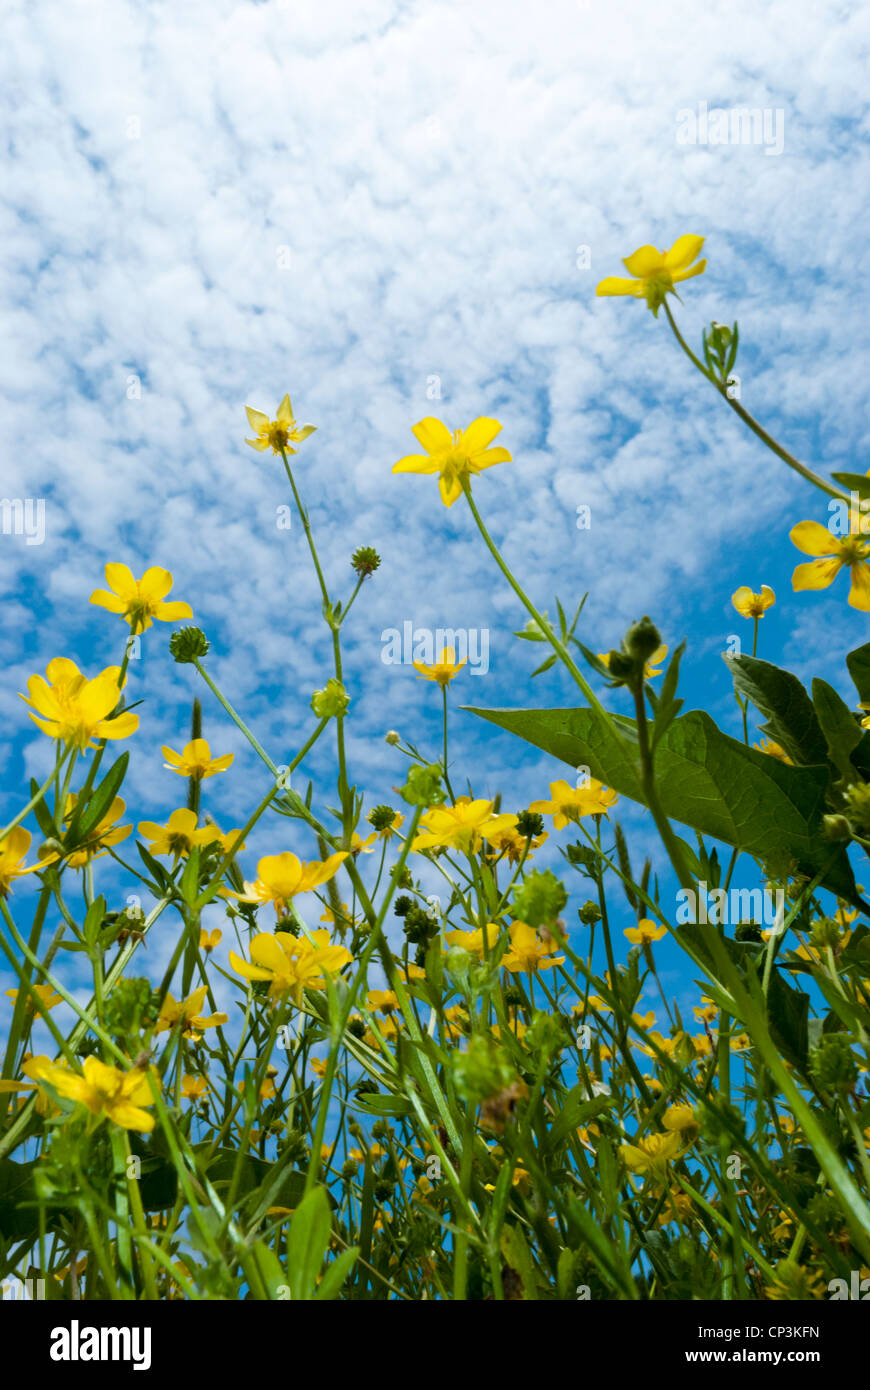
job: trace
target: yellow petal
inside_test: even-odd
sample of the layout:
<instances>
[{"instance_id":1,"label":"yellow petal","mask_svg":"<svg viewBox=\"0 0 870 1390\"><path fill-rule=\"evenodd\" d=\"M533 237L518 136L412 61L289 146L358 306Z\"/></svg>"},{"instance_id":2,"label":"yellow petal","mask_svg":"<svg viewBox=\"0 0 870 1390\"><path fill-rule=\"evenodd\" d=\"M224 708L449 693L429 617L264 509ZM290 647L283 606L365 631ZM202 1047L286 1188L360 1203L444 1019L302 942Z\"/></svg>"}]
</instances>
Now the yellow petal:
<instances>
[{"instance_id":1,"label":"yellow petal","mask_svg":"<svg viewBox=\"0 0 870 1390\"><path fill-rule=\"evenodd\" d=\"M426 417L411 428L412 432L425 450L430 454L440 453L449 450L452 446L452 436L447 427L440 421L433 417Z\"/></svg>"},{"instance_id":2,"label":"yellow petal","mask_svg":"<svg viewBox=\"0 0 870 1390\"><path fill-rule=\"evenodd\" d=\"M641 292L638 281L617 277L607 277L598 284L596 291L597 296L637 296Z\"/></svg>"},{"instance_id":3,"label":"yellow petal","mask_svg":"<svg viewBox=\"0 0 870 1390\"><path fill-rule=\"evenodd\" d=\"M841 561L837 557L829 559L819 559L797 566L793 572L792 583L794 591L817 590L827 588L836 577L841 567Z\"/></svg>"},{"instance_id":4,"label":"yellow petal","mask_svg":"<svg viewBox=\"0 0 870 1390\"><path fill-rule=\"evenodd\" d=\"M664 268L664 255L653 246L647 244L643 246L627 258L623 262L630 275L640 278L646 277L660 271Z\"/></svg>"},{"instance_id":5,"label":"yellow petal","mask_svg":"<svg viewBox=\"0 0 870 1390\"><path fill-rule=\"evenodd\" d=\"M700 254L705 238L695 235L687 234L679 237L664 257L664 265L671 273L685 270Z\"/></svg>"},{"instance_id":6,"label":"yellow petal","mask_svg":"<svg viewBox=\"0 0 870 1390\"><path fill-rule=\"evenodd\" d=\"M852 565L852 582L848 602L850 606L864 612L870 612L870 568L861 560Z\"/></svg>"},{"instance_id":7,"label":"yellow petal","mask_svg":"<svg viewBox=\"0 0 870 1390\"><path fill-rule=\"evenodd\" d=\"M803 521L792 528L789 534L792 543L804 553L813 556L824 556L837 554L838 546L837 539L823 526L819 523L814 521Z\"/></svg>"}]
</instances>

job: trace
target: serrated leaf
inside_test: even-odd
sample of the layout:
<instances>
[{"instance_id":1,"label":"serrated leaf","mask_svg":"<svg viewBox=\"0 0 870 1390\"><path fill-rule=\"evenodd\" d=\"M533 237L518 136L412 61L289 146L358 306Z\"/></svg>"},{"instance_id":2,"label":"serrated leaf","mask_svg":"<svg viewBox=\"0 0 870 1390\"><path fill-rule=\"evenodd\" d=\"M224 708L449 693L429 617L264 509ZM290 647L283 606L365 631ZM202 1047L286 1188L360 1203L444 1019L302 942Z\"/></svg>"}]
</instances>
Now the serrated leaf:
<instances>
[{"instance_id":1,"label":"serrated leaf","mask_svg":"<svg viewBox=\"0 0 870 1390\"><path fill-rule=\"evenodd\" d=\"M765 718L770 735L798 765L814 765L827 763L827 745L811 700L802 684L795 676L768 662L748 656L724 656L725 663L732 675L736 691L748 697Z\"/></svg>"},{"instance_id":2,"label":"serrated leaf","mask_svg":"<svg viewBox=\"0 0 870 1390\"><path fill-rule=\"evenodd\" d=\"M691 711L675 720L661 741L656 756L656 784L664 812L669 817L772 864L794 859L800 871L813 877L824 869L823 885L850 902L857 902L854 878L845 851L837 851L821 835L822 818L826 811L827 766L794 767L751 749L720 731L704 711ZM520 710L487 710L463 707L573 766L588 765L592 775L624 796L645 805L638 765L629 751L619 747L601 717L592 709ZM633 721L618 716L615 721L628 740L636 737Z\"/></svg>"}]
</instances>

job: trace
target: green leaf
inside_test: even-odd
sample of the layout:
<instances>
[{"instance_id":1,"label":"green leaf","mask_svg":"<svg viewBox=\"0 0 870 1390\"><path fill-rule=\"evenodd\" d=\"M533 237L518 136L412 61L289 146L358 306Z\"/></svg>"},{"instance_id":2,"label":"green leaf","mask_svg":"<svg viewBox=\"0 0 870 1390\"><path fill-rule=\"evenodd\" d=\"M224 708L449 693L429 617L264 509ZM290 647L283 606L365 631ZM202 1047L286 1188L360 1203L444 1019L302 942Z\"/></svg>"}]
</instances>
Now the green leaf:
<instances>
[{"instance_id":1,"label":"green leaf","mask_svg":"<svg viewBox=\"0 0 870 1390\"><path fill-rule=\"evenodd\" d=\"M43 798L34 805L33 812L43 836L47 839L61 837ZM39 785L35 779L30 778L30 791L31 799L37 796L39 789Z\"/></svg>"},{"instance_id":2,"label":"green leaf","mask_svg":"<svg viewBox=\"0 0 870 1390\"><path fill-rule=\"evenodd\" d=\"M806 1069L808 1042L808 1017L810 996L788 984L777 969L771 975L768 993L768 1009L770 1033L779 1051L801 1071Z\"/></svg>"},{"instance_id":3,"label":"green leaf","mask_svg":"<svg viewBox=\"0 0 870 1390\"><path fill-rule=\"evenodd\" d=\"M870 499L870 477L863 474L858 474L847 472L837 472L832 474L833 479L851 492L856 492L860 500Z\"/></svg>"},{"instance_id":4,"label":"green leaf","mask_svg":"<svg viewBox=\"0 0 870 1390\"><path fill-rule=\"evenodd\" d=\"M288 1285L288 1278L276 1254L260 1239L253 1243L247 1259L252 1260L269 1299L281 1299L285 1297Z\"/></svg>"},{"instance_id":5,"label":"green leaf","mask_svg":"<svg viewBox=\"0 0 870 1390\"><path fill-rule=\"evenodd\" d=\"M860 702L870 702L870 643L867 643L847 654L846 659L847 668L858 691Z\"/></svg>"},{"instance_id":6,"label":"green leaf","mask_svg":"<svg viewBox=\"0 0 870 1390\"><path fill-rule=\"evenodd\" d=\"M855 770L850 756L862 739L863 732L857 720L835 689L822 679L816 677L812 684L813 702L827 746L830 759L845 778L853 780Z\"/></svg>"},{"instance_id":7,"label":"green leaf","mask_svg":"<svg viewBox=\"0 0 870 1390\"><path fill-rule=\"evenodd\" d=\"M287 1241L287 1264L292 1299L309 1301L314 1298L317 1277L322 1267L329 1243L331 1231L331 1212L326 1194L322 1188L315 1188L307 1195L296 1209L290 1225Z\"/></svg>"},{"instance_id":8,"label":"green leaf","mask_svg":"<svg viewBox=\"0 0 870 1390\"><path fill-rule=\"evenodd\" d=\"M359 1247L352 1247L342 1252L334 1261L329 1264L314 1294L315 1301L327 1301L336 1298L358 1259L360 1252Z\"/></svg>"},{"instance_id":9,"label":"green leaf","mask_svg":"<svg viewBox=\"0 0 870 1390\"><path fill-rule=\"evenodd\" d=\"M98 825L109 810L124 779L129 761L129 752L124 752L115 762L99 786L93 792L87 805L80 810L77 802L69 827L68 842L71 846L82 843Z\"/></svg>"},{"instance_id":10,"label":"green leaf","mask_svg":"<svg viewBox=\"0 0 870 1390\"><path fill-rule=\"evenodd\" d=\"M546 1139L545 1150L551 1152L571 1133L609 1108L611 1101L609 1096L600 1096L590 1100L572 1101L571 1097L578 1093L584 1094L583 1088L576 1088L563 1102L559 1115L551 1127Z\"/></svg>"},{"instance_id":11,"label":"green leaf","mask_svg":"<svg viewBox=\"0 0 870 1390\"><path fill-rule=\"evenodd\" d=\"M721 732L704 711L692 711L675 720L659 744L655 765L657 787L665 815L776 866L793 859L801 872L814 876L824 870L823 885L849 901L858 903L852 871L846 854L822 839L821 830L829 772L827 766L793 767L745 746ZM619 746L602 718L592 709L520 710L486 710L471 708L472 712L540 748L572 767L587 765L593 776L634 801L645 804L638 766L631 754L631 743L637 741L632 719L614 716L630 747L626 750Z\"/></svg>"},{"instance_id":12,"label":"green leaf","mask_svg":"<svg viewBox=\"0 0 870 1390\"><path fill-rule=\"evenodd\" d=\"M520 1228L514 1225L507 1225L502 1228L500 1240L500 1247L507 1264L519 1274L522 1285L525 1299L531 1301L537 1301L538 1296L534 1265L528 1245Z\"/></svg>"},{"instance_id":13,"label":"green leaf","mask_svg":"<svg viewBox=\"0 0 870 1390\"><path fill-rule=\"evenodd\" d=\"M748 656L725 656L724 660L733 678L736 691L749 698L767 720L764 732L769 734L798 765L813 765L827 763L827 745L811 700L804 687L796 677L768 662Z\"/></svg>"},{"instance_id":14,"label":"green leaf","mask_svg":"<svg viewBox=\"0 0 870 1390\"><path fill-rule=\"evenodd\" d=\"M372 1114L402 1117L412 1114L414 1109L412 1103L405 1097L401 1095L378 1095L371 1093L364 1093L354 1099L354 1107Z\"/></svg>"}]
</instances>

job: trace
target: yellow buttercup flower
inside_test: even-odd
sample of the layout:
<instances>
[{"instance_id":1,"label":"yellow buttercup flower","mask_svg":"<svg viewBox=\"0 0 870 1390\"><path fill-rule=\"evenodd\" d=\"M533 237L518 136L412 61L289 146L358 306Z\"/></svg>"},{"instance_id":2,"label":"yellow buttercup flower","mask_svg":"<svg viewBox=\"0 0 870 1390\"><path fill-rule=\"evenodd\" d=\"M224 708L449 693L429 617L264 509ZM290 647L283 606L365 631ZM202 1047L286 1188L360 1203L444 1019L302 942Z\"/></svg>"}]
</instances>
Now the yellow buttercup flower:
<instances>
[{"instance_id":1,"label":"yellow buttercup flower","mask_svg":"<svg viewBox=\"0 0 870 1390\"><path fill-rule=\"evenodd\" d=\"M479 416L465 431L456 430L452 433L442 422L432 417L427 417L411 428L427 454L405 456L393 466L392 473L408 472L439 475L439 489L444 506L450 507L462 493L462 480L493 465L511 460L511 454L501 446L490 448L492 441L503 427L497 420Z\"/></svg>"},{"instance_id":2,"label":"yellow buttercup flower","mask_svg":"<svg viewBox=\"0 0 870 1390\"><path fill-rule=\"evenodd\" d=\"M154 1028L156 1034L179 1026L182 1037L197 1043L205 1029L219 1026L229 1021L226 1014L218 1013L205 1017L200 1013L208 992L207 986L203 985L196 990L185 1001L177 1002L171 994L167 993Z\"/></svg>"},{"instance_id":3,"label":"yellow buttercup flower","mask_svg":"<svg viewBox=\"0 0 870 1390\"><path fill-rule=\"evenodd\" d=\"M795 546L804 553L816 558L795 568L792 578L793 590L798 591L824 589L831 585L842 567L851 569L851 585L848 600L849 605L861 611L870 612L870 566L866 563L870 553L870 544L858 535L835 536L817 521L803 521L791 529L790 538Z\"/></svg>"},{"instance_id":4,"label":"yellow buttercup flower","mask_svg":"<svg viewBox=\"0 0 870 1390\"><path fill-rule=\"evenodd\" d=\"M765 613L775 602L775 593L769 585L763 585L760 593L755 593L747 586L742 586L737 589L732 596L732 604L739 614L747 618L758 618L763 617Z\"/></svg>"},{"instance_id":5,"label":"yellow buttercup flower","mask_svg":"<svg viewBox=\"0 0 870 1390\"><path fill-rule=\"evenodd\" d=\"M412 664L419 674L418 678L436 682L443 690L467 662L467 658L457 663L455 659L455 650L451 647L445 647L438 661L431 665L416 661Z\"/></svg>"},{"instance_id":6,"label":"yellow buttercup flower","mask_svg":"<svg viewBox=\"0 0 870 1390\"><path fill-rule=\"evenodd\" d=\"M640 945L647 946L662 939L667 933L667 928L648 919L641 919L636 926L624 929L624 935L631 943Z\"/></svg>"},{"instance_id":7,"label":"yellow buttercup flower","mask_svg":"<svg viewBox=\"0 0 870 1390\"><path fill-rule=\"evenodd\" d=\"M0 843L0 897L5 897L9 892L13 881L47 866L43 863L38 863L29 867L24 867L23 862L31 843L31 834L21 825L10 830Z\"/></svg>"},{"instance_id":8,"label":"yellow buttercup flower","mask_svg":"<svg viewBox=\"0 0 870 1390\"><path fill-rule=\"evenodd\" d=\"M498 855L507 855L508 862L511 866L519 863L525 853L526 864L534 857L532 851L540 847L548 838L547 832L543 832L530 840L513 828L509 828L501 832L487 837L490 848Z\"/></svg>"},{"instance_id":9,"label":"yellow buttercup flower","mask_svg":"<svg viewBox=\"0 0 870 1390\"><path fill-rule=\"evenodd\" d=\"M187 856L193 847L200 847L213 842L219 838L219 833L214 826L198 827L196 813L186 808L180 808L172 812L165 827L155 822L145 821L138 824L139 833L151 840L147 847L151 855L164 855Z\"/></svg>"},{"instance_id":10,"label":"yellow buttercup flower","mask_svg":"<svg viewBox=\"0 0 870 1390\"><path fill-rule=\"evenodd\" d=\"M673 1132L646 1135L634 1144L620 1145L619 1152L625 1165L631 1172L660 1180L666 1175L668 1163L677 1155L681 1145L679 1133Z\"/></svg>"},{"instance_id":11,"label":"yellow buttercup flower","mask_svg":"<svg viewBox=\"0 0 870 1390\"><path fill-rule=\"evenodd\" d=\"M393 991L370 990L367 995L367 1003L370 1010L388 1015L399 1010L399 1000Z\"/></svg>"},{"instance_id":12,"label":"yellow buttercup flower","mask_svg":"<svg viewBox=\"0 0 870 1390\"><path fill-rule=\"evenodd\" d=\"M152 626L152 620L170 622L193 617L190 605L183 601L165 602L173 584L173 577L170 571L154 565L145 571L141 579L137 580L127 565L120 563L109 563L104 567L108 590L98 589L91 594L89 602L123 618L134 632L143 632Z\"/></svg>"},{"instance_id":13,"label":"yellow buttercup flower","mask_svg":"<svg viewBox=\"0 0 870 1390\"><path fill-rule=\"evenodd\" d=\"M200 949L208 953L215 949L222 939L222 931L216 928L210 931L203 929L200 930Z\"/></svg>"},{"instance_id":14,"label":"yellow buttercup flower","mask_svg":"<svg viewBox=\"0 0 870 1390\"><path fill-rule=\"evenodd\" d=\"M245 441L249 446L261 452L271 447L274 454L287 453L293 455L298 451L292 445L302 443L317 428L312 425L298 426L294 417L289 394L285 394L276 412L276 418L272 420L262 412L246 407L246 412L249 423L256 437Z\"/></svg>"},{"instance_id":15,"label":"yellow buttercup flower","mask_svg":"<svg viewBox=\"0 0 870 1390\"><path fill-rule=\"evenodd\" d=\"M491 951L498 937L500 929L495 923L487 923L485 927L469 931L454 930L446 934L446 941L452 947L458 947L483 960L486 950Z\"/></svg>"},{"instance_id":16,"label":"yellow buttercup flower","mask_svg":"<svg viewBox=\"0 0 870 1390\"><path fill-rule=\"evenodd\" d=\"M183 1098L197 1102L201 1101L210 1089L204 1077L185 1074L182 1078L181 1092Z\"/></svg>"},{"instance_id":17,"label":"yellow buttercup flower","mask_svg":"<svg viewBox=\"0 0 870 1390\"><path fill-rule=\"evenodd\" d=\"M677 1134L683 1143L689 1145L699 1136L701 1127L697 1117L691 1105L684 1103L669 1106L662 1118L662 1124L665 1129Z\"/></svg>"},{"instance_id":18,"label":"yellow buttercup flower","mask_svg":"<svg viewBox=\"0 0 870 1390\"><path fill-rule=\"evenodd\" d=\"M152 1131L155 1122L143 1107L154 1105L154 1101L146 1074L137 1067L125 1073L104 1063L94 1056L89 1056L83 1062L82 1075L64 1066L43 1060L29 1064L28 1074L38 1081L47 1083L61 1096L84 1104L92 1114L104 1116L120 1127L145 1132ZM152 1066L151 1075L159 1081L157 1071Z\"/></svg>"},{"instance_id":19,"label":"yellow buttercup flower","mask_svg":"<svg viewBox=\"0 0 870 1390\"><path fill-rule=\"evenodd\" d=\"M53 987L45 984L38 984L31 986L39 1001L36 1005L29 994L26 1004L26 1010L28 1014L40 1015L55 1007L62 1002L62 996L54 991ZM19 989L10 989L4 992L14 1001L18 999Z\"/></svg>"},{"instance_id":20,"label":"yellow buttercup flower","mask_svg":"<svg viewBox=\"0 0 870 1390\"><path fill-rule=\"evenodd\" d=\"M524 922L515 921L510 928L510 949L502 958L501 965L512 973L551 968L564 962L565 957L556 957L552 955L553 945L544 943L533 928Z\"/></svg>"},{"instance_id":21,"label":"yellow buttercup flower","mask_svg":"<svg viewBox=\"0 0 870 1390\"><path fill-rule=\"evenodd\" d=\"M481 799L473 800L467 796L461 796L454 806L439 806L429 809L421 818L422 833L417 834L411 848L416 852L438 846L452 847L469 854L476 853L484 840L516 825L518 816L511 814L493 815L493 802Z\"/></svg>"},{"instance_id":22,"label":"yellow buttercup flower","mask_svg":"<svg viewBox=\"0 0 870 1390\"><path fill-rule=\"evenodd\" d=\"M557 831L570 823L577 823L582 816L593 814L607 814L609 810L618 800L617 794L594 778L589 778L582 787L573 787L566 781L561 779L550 784L550 801L535 801L529 805L529 811L553 816L554 827Z\"/></svg>"},{"instance_id":23,"label":"yellow buttercup flower","mask_svg":"<svg viewBox=\"0 0 870 1390\"><path fill-rule=\"evenodd\" d=\"M65 658L54 658L46 667L46 678L34 674L27 682L28 697L20 696L30 708L30 717L44 733L66 744L71 744L83 752L89 747L97 746L96 741L120 739L130 736L138 727L139 717L131 712L123 712L111 718L119 698L120 667L107 667L95 678L88 680L71 661Z\"/></svg>"},{"instance_id":24,"label":"yellow buttercup flower","mask_svg":"<svg viewBox=\"0 0 870 1390\"><path fill-rule=\"evenodd\" d=\"M126 804L122 798L115 797L106 813L90 833L86 841L65 857L67 864L74 869L83 868L96 859L104 856L110 847L122 842L132 833L132 826L118 826L116 823L125 812ZM67 799L67 808L64 818L65 822L69 822L73 816L78 798L78 793L71 793ZM58 856L48 855L42 862L48 862Z\"/></svg>"},{"instance_id":25,"label":"yellow buttercup flower","mask_svg":"<svg viewBox=\"0 0 870 1390\"><path fill-rule=\"evenodd\" d=\"M369 854L373 852L378 838L377 832L373 831L370 835L363 839L358 832L353 831L351 837L349 852L355 859L360 853Z\"/></svg>"},{"instance_id":26,"label":"yellow buttercup flower","mask_svg":"<svg viewBox=\"0 0 870 1390\"><path fill-rule=\"evenodd\" d=\"M656 649L644 667L644 679L648 680L660 676L662 667L658 664L664 662L669 649L668 645L663 644ZM597 654L599 659L609 668L610 664L611 652Z\"/></svg>"},{"instance_id":27,"label":"yellow buttercup flower","mask_svg":"<svg viewBox=\"0 0 870 1390\"><path fill-rule=\"evenodd\" d=\"M782 746L774 740L766 737L765 737L753 746L759 751L769 756L791 765L793 761L786 753Z\"/></svg>"},{"instance_id":28,"label":"yellow buttercup flower","mask_svg":"<svg viewBox=\"0 0 870 1390\"><path fill-rule=\"evenodd\" d=\"M235 971L250 980L269 981L268 997L273 1000L290 991L298 1006L301 1002L303 987L325 989L324 973L334 973L353 960L352 953L343 947L331 944L326 929L312 932L313 946L307 939L297 938L285 932L275 934L261 933L253 938L250 945L251 963L246 962L231 951L229 955L230 964Z\"/></svg>"},{"instance_id":29,"label":"yellow buttercup flower","mask_svg":"<svg viewBox=\"0 0 870 1390\"><path fill-rule=\"evenodd\" d=\"M347 850L335 853L322 862L318 861L302 863L295 854L286 851L280 854L261 858L257 865L257 879L252 883L245 881L245 894L231 894L240 901L260 904L272 902L279 917L289 914L290 903L296 895L312 891L334 877L340 865L348 856Z\"/></svg>"},{"instance_id":30,"label":"yellow buttercup flower","mask_svg":"<svg viewBox=\"0 0 870 1390\"><path fill-rule=\"evenodd\" d=\"M212 759L209 743L206 739L199 738L187 743L180 754L174 751L171 747L164 745L161 750L166 761L164 766L180 775L200 779L210 777L229 768L234 760L234 754L230 753Z\"/></svg>"},{"instance_id":31,"label":"yellow buttercup flower","mask_svg":"<svg viewBox=\"0 0 870 1390\"><path fill-rule=\"evenodd\" d=\"M674 285L704 272L707 262L703 260L692 266L704 245L704 237L688 234L679 237L667 253L645 244L622 262L633 279L609 277L599 283L596 293L600 296L629 296L643 298L656 316L667 294L674 292Z\"/></svg>"}]
</instances>

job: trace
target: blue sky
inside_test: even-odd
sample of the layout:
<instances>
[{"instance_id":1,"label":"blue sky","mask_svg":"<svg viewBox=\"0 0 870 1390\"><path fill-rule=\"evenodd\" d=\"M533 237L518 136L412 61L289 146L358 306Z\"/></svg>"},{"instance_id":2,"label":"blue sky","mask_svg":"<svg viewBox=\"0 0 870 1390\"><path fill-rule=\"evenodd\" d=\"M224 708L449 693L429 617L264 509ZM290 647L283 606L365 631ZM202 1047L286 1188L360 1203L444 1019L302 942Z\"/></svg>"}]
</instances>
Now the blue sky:
<instances>
[{"instance_id":1,"label":"blue sky","mask_svg":"<svg viewBox=\"0 0 870 1390\"><path fill-rule=\"evenodd\" d=\"M731 633L751 634L729 605L737 585L771 583L779 601L764 621L761 654L851 693L841 656L868 638L866 618L846 607L846 578L821 595L792 595L790 525L826 515L825 502L744 431L640 302L595 298L595 285L642 242L667 247L684 231L706 236L707 273L687 285L678 318L693 347L710 319L740 320L742 403L818 471L865 471L864 372L869 325L860 289L866 238L868 12L857 5L734 4L717 12L691 4L480 3L155 3L30 1L8 6L0 91L6 137L0 290L8 347L1 364L4 496L46 499L45 543L0 535L3 687L0 750L5 808L18 807L22 774L44 774L52 751L15 694L54 655L71 655L91 673L121 658L122 624L86 602L108 560L168 566L214 645L209 668L277 761L287 761L307 726L309 694L329 675L329 654L301 526L278 529L275 510L289 501L280 463L245 447L245 403L271 412L288 390L299 418L318 426L299 454L297 472L332 589L348 592L352 549L373 543L383 556L345 631L352 775L371 805L391 799L404 764L382 741L387 727L436 749L438 692L381 659L383 630L403 625L489 629L490 671L455 681L456 704L571 704L571 685L556 672L528 681L541 651L510 636L526 619L480 543L463 503L445 511L431 479L391 476L392 462L416 448L409 427L428 413L460 428L480 414L498 417L514 461L483 475L475 495L492 534L540 607L572 606L590 590L579 634L596 651L615 645L630 621L648 611L671 646L688 637L683 696L737 734L740 722L720 655ZM194 683L167 655L167 628L149 631L127 691L144 702L125 796L135 819L158 819L183 801L183 783L162 768L161 743L183 744ZM459 714L452 720L455 767L510 808L540 796L563 768ZM756 145L678 145L678 113L700 105L782 111L782 153ZM209 787L217 820L234 826L266 788L256 761L206 693L204 730L216 752L235 751L235 767ZM312 858L313 844L285 838L284 823L264 828L247 860L288 847ZM171 950L168 930L147 961L155 973ZM637 859L654 844L636 813ZM310 759L311 776L330 776L327 752ZM579 504L592 507L591 529L576 529Z\"/></svg>"}]
</instances>

